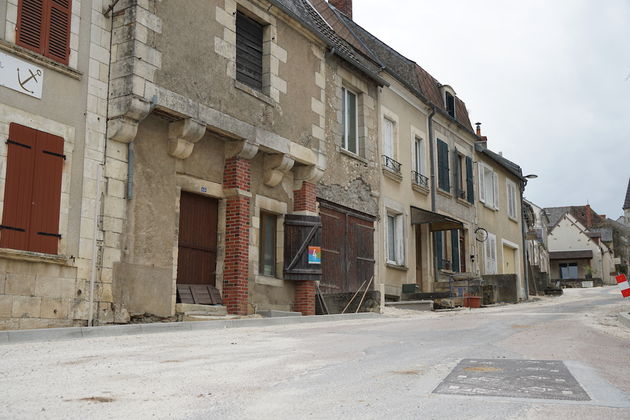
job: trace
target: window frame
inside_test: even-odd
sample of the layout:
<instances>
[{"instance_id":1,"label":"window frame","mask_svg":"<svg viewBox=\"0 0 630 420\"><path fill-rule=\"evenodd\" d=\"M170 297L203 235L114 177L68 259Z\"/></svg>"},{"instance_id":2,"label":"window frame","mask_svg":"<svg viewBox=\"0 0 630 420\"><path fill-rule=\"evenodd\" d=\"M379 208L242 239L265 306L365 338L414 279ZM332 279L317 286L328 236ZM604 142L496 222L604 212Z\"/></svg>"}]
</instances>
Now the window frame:
<instances>
[{"instance_id":1,"label":"window frame","mask_svg":"<svg viewBox=\"0 0 630 420\"><path fill-rule=\"evenodd\" d=\"M235 49L236 81L240 82L254 90L264 93L265 85L265 32L267 31L268 23L260 21L254 18L240 10L237 10L235 17L235 32L236 38ZM242 62L243 52L239 53L239 46L242 42L244 29L242 27L239 32L239 22L245 22L249 24L255 25L257 30L260 29L260 44L255 46L255 48L260 50L260 67L256 69L260 72L259 80L247 73L246 73L239 69L239 62ZM249 79L253 80L257 83L251 83Z\"/></svg>"},{"instance_id":2,"label":"window frame","mask_svg":"<svg viewBox=\"0 0 630 420\"><path fill-rule=\"evenodd\" d=\"M383 116L383 154L388 157L395 160L397 159L396 146L396 134L397 126L396 122L391 118L387 116ZM388 131L385 127L391 126L391 137L387 138ZM388 145L389 147L389 155L387 152Z\"/></svg>"},{"instance_id":3,"label":"window frame","mask_svg":"<svg viewBox=\"0 0 630 420\"><path fill-rule=\"evenodd\" d=\"M424 161L425 157L425 149L424 151L425 145L424 140L421 136L415 135L413 136L414 152L414 169L418 174L425 175L425 166L426 166Z\"/></svg>"},{"instance_id":4,"label":"window frame","mask_svg":"<svg viewBox=\"0 0 630 420\"><path fill-rule=\"evenodd\" d=\"M448 115L455 119L456 117L456 109L455 96L450 93L451 92L445 91L445 108Z\"/></svg>"},{"instance_id":5,"label":"window frame","mask_svg":"<svg viewBox=\"0 0 630 420\"><path fill-rule=\"evenodd\" d=\"M342 86L342 131L343 129L341 147L346 151L359 156L361 149L359 143L359 94L355 91L345 86ZM354 102L355 132L354 130L355 137L354 141L356 150L352 150L349 148L348 115L349 115L348 108L348 102L347 98L349 94L354 96Z\"/></svg>"},{"instance_id":6,"label":"window frame","mask_svg":"<svg viewBox=\"0 0 630 420\"><path fill-rule=\"evenodd\" d=\"M259 215L260 224L258 238L258 274L267 277L277 277L278 255L278 226L279 218L277 214L261 209ZM266 271L265 258L266 246L268 245L266 241L266 228L272 229L271 235L272 243L271 251L273 263L271 271ZM273 217L273 223L270 227L265 217Z\"/></svg>"},{"instance_id":7,"label":"window frame","mask_svg":"<svg viewBox=\"0 0 630 420\"><path fill-rule=\"evenodd\" d=\"M498 274L498 263L497 250L496 235L492 233L488 232L486 240L484 243L484 274ZM494 246L491 245L494 244Z\"/></svg>"},{"instance_id":8,"label":"window frame","mask_svg":"<svg viewBox=\"0 0 630 420\"><path fill-rule=\"evenodd\" d=\"M498 175L493 168L486 164L480 162L478 166L479 170L479 201L484 203L485 207L495 210L499 210L498 178ZM488 197L490 193L492 197Z\"/></svg>"},{"instance_id":9,"label":"window frame","mask_svg":"<svg viewBox=\"0 0 630 420\"><path fill-rule=\"evenodd\" d=\"M15 44L21 47L25 48L51 60L65 65L69 65L70 55L70 43L72 20L72 12L73 0L67 0L68 4L66 8L52 0L41 0L42 6L42 10L39 23L39 44L37 47L28 41L28 37L32 39L32 33L29 37L28 31L24 29L24 24L23 20L26 8L23 4L30 0L19 0L17 8L17 16ZM53 33L57 39L61 35L65 36L64 45L65 55L61 57L53 52L58 46L55 41L59 42L59 39L51 41ZM62 31L58 30L53 31L53 9L57 11L56 18L59 19L65 16L66 24Z\"/></svg>"},{"instance_id":10,"label":"window frame","mask_svg":"<svg viewBox=\"0 0 630 420\"><path fill-rule=\"evenodd\" d=\"M506 178L506 188L507 206L506 204L507 209L508 217L514 221L517 221L517 195L516 193L517 189L517 185L512 181ZM512 189L512 192L509 190Z\"/></svg>"},{"instance_id":11,"label":"window frame","mask_svg":"<svg viewBox=\"0 0 630 420\"><path fill-rule=\"evenodd\" d=\"M566 262L564 263L560 263L558 264L560 279L565 280L572 280L579 279L579 264L576 262ZM564 277L563 274L562 268L569 268L571 267L575 267L575 277Z\"/></svg>"},{"instance_id":12,"label":"window frame","mask_svg":"<svg viewBox=\"0 0 630 420\"><path fill-rule=\"evenodd\" d=\"M401 266L405 266L405 254L404 231L404 214L398 213L388 210L386 216L387 223L386 224L386 263L390 265ZM393 221L393 231L391 228L390 221ZM394 253L393 257L391 254L392 250Z\"/></svg>"}]
</instances>

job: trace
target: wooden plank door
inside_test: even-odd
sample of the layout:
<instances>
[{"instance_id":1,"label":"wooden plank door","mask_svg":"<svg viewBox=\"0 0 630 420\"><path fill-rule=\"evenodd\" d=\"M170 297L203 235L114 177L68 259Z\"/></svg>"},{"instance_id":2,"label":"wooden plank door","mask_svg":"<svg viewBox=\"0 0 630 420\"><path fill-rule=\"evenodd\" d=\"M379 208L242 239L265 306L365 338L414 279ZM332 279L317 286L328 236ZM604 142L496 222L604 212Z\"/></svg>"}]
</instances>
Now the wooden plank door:
<instances>
[{"instance_id":1,"label":"wooden plank door","mask_svg":"<svg viewBox=\"0 0 630 420\"><path fill-rule=\"evenodd\" d=\"M178 253L177 284L200 285L207 285L216 286L217 229L218 219L218 200L211 198L182 191L180 199L180 211Z\"/></svg>"},{"instance_id":2,"label":"wooden plank door","mask_svg":"<svg viewBox=\"0 0 630 420\"><path fill-rule=\"evenodd\" d=\"M320 214L322 226L322 276L320 288L323 293L335 293L343 291L342 289L346 271L344 238L346 233L345 230L345 215L338 211L320 206Z\"/></svg>"},{"instance_id":3,"label":"wooden plank door","mask_svg":"<svg viewBox=\"0 0 630 420\"><path fill-rule=\"evenodd\" d=\"M348 214L347 219L347 229L348 235L346 243L347 247L347 272L346 281L344 287L345 291L357 291L365 281L366 288L374 272L374 231L373 222L369 221ZM371 287L375 287L373 281Z\"/></svg>"}]
</instances>

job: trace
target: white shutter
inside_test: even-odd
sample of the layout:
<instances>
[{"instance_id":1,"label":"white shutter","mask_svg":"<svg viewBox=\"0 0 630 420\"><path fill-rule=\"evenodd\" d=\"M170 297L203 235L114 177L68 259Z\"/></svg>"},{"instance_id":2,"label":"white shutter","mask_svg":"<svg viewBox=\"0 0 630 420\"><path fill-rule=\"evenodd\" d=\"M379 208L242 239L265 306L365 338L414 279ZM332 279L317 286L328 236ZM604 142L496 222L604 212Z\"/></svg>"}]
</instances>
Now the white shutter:
<instances>
[{"instance_id":1,"label":"white shutter","mask_svg":"<svg viewBox=\"0 0 630 420\"><path fill-rule=\"evenodd\" d=\"M496 241L496 236L489 233L484 245L485 270L485 274L496 274L497 270Z\"/></svg>"},{"instance_id":2,"label":"white shutter","mask_svg":"<svg viewBox=\"0 0 630 420\"><path fill-rule=\"evenodd\" d=\"M390 158L394 158L393 142L394 134L394 123L390 120L384 117L384 154Z\"/></svg>"},{"instance_id":3,"label":"white shutter","mask_svg":"<svg viewBox=\"0 0 630 420\"><path fill-rule=\"evenodd\" d=\"M486 190L484 172L484 167L480 164L478 165L479 175L479 200L483 203L487 202L486 201Z\"/></svg>"},{"instance_id":4,"label":"white shutter","mask_svg":"<svg viewBox=\"0 0 630 420\"><path fill-rule=\"evenodd\" d=\"M404 232L403 215L397 215L396 218L396 263L401 266L404 265Z\"/></svg>"},{"instance_id":5,"label":"white shutter","mask_svg":"<svg viewBox=\"0 0 630 420\"><path fill-rule=\"evenodd\" d=\"M499 209L499 196L498 181L498 177L497 173L493 172L492 171L493 185L493 205L495 209Z\"/></svg>"}]
</instances>

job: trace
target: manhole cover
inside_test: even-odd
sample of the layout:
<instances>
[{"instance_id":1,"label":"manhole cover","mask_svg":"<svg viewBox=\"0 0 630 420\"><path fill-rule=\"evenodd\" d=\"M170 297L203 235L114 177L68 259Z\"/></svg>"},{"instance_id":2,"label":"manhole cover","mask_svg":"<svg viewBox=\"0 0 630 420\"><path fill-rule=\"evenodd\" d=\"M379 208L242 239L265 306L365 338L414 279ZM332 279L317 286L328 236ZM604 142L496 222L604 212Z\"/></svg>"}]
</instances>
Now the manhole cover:
<instances>
[{"instance_id":1,"label":"manhole cover","mask_svg":"<svg viewBox=\"0 0 630 420\"><path fill-rule=\"evenodd\" d=\"M492 396L583 401L590 400L588 395L569 371L562 361L542 360L485 359L463 359L434 391L434 393L443 394Z\"/></svg>"}]
</instances>

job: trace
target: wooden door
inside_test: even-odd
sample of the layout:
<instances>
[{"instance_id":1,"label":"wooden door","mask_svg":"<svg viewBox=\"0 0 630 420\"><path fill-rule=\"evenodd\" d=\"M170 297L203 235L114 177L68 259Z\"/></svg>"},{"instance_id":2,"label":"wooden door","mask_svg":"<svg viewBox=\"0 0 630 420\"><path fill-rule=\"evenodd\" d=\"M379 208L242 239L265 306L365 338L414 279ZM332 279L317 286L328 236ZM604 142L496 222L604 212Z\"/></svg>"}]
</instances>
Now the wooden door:
<instances>
[{"instance_id":1,"label":"wooden door","mask_svg":"<svg viewBox=\"0 0 630 420\"><path fill-rule=\"evenodd\" d=\"M503 274L512 274L516 273L516 255L515 249L504 245L503 248Z\"/></svg>"},{"instance_id":2,"label":"wooden door","mask_svg":"<svg viewBox=\"0 0 630 420\"><path fill-rule=\"evenodd\" d=\"M351 292L358 290L363 283L367 284L374 273L374 234L373 219L345 208L326 202L320 202L320 212L322 227L322 278L320 286L323 293Z\"/></svg>"},{"instance_id":3,"label":"wooden door","mask_svg":"<svg viewBox=\"0 0 630 420\"><path fill-rule=\"evenodd\" d=\"M196 285L207 285L216 286L217 229L218 219L218 200L182 191L180 201L180 211L178 253L177 284Z\"/></svg>"}]
</instances>

